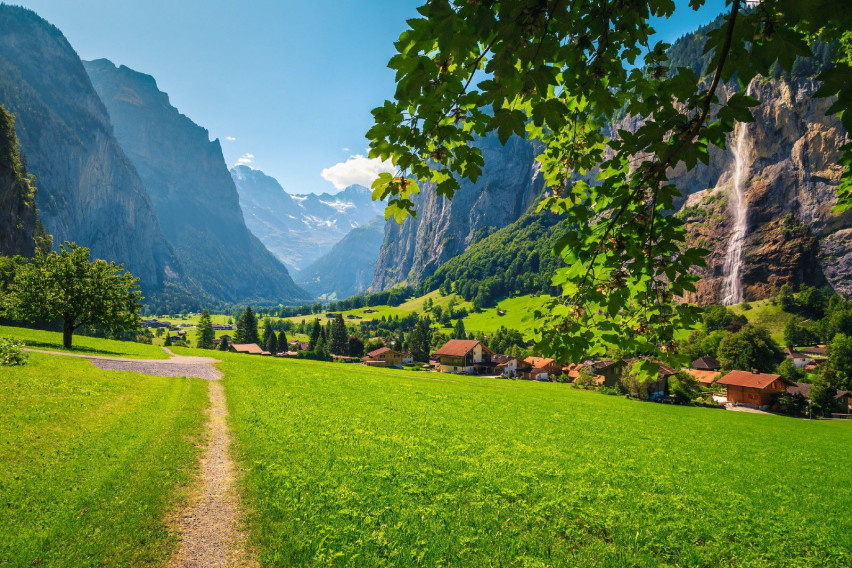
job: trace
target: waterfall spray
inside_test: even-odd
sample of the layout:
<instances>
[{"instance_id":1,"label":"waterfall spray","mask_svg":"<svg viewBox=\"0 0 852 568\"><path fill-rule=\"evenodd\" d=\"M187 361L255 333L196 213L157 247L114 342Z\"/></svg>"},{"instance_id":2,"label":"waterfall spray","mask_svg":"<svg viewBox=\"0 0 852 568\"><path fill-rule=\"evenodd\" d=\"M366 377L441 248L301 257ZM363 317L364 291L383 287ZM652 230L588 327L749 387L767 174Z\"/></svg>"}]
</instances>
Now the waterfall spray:
<instances>
[{"instance_id":1,"label":"waterfall spray","mask_svg":"<svg viewBox=\"0 0 852 568\"><path fill-rule=\"evenodd\" d=\"M741 303L743 299L743 291L741 275L742 269L742 250L748 228L747 221L747 204L745 200L745 183L750 165L748 161L748 153L751 148L747 124L742 122L737 124L734 151L734 177L733 190L729 200L732 212L734 226L728 246L723 272L725 278L722 304L729 305ZM752 84L748 85L747 94L751 95Z\"/></svg>"}]
</instances>

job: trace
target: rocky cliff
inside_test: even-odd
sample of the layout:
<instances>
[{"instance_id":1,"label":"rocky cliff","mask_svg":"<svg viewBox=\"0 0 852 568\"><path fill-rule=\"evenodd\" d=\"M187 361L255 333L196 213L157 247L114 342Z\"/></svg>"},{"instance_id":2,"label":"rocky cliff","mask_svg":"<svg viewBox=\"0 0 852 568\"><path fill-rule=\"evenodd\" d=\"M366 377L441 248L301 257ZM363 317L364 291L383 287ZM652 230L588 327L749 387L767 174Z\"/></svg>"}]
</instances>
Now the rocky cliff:
<instances>
[{"instance_id":1,"label":"rocky cliff","mask_svg":"<svg viewBox=\"0 0 852 568\"><path fill-rule=\"evenodd\" d=\"M293 269L299 270L303 269L326 253L350 231L367 223L375 216L383 213L385 203L372 201L370 189L356 185L350 186L335 194L289 194L276 179L248 166L236 166L230 171L239 193L241 206L249 228L279 259Z\"/></svg>"},{"instance_id":2,"label":"rocky cliff","mask_svg":"<svg viewBox=\"0 0 852 568\"><path fill-rule=\"evenodd\" d=\"M32 256L35 251L35 235L38 222L38 217L35 199L36 189L33 180L28 176L14 128L14 117L0 105L0 255L15 255Z\"/></svg>"},{"instance_id":3,"label":"rocky cliff","mask_svg":"<svg viewBox=\"0 0 852 568\"><path fill-rule=\"evenodd\" d=\"M135 169L114 138L107 111L96 94L79 58L60 31L30 11L0 3L0 103L16 116L16 129L29 170L38 180L37 202L42 221L58 242L69 240L91 248L93 256L123 262L148 291L161 289L168 275L178 276L181 270L160 228L156 214Z\"/></svg>"},{"instance_id":4,"label":"rocky cliff","mask_svg":"<svg viewBox=\"0 0 852 568\"><path fill-rule=\"evenodd\" d=\"M376 291L386 289L400 283L417 284L435 272L443 263L459 254L494 230L504 227L518 219L543 191L543 184L535 158L536 152L532 144L515 136L503 146L494 134L476 142L482 151L485 162L483 173L476 183L464 181L452 200L437 195L432 185L425 185L414 199L418 217L406 219L401 226L392 221L387 223L384 240L376 266L372 287Z\"/></svg>"},{"instance_id":5,"label":"rocky cliff","mask_svg":"<svg viewBox=\"0 0 852 568\"><path fill-rule=\"evenodd\" d=\"M106 106L118 141L138 172L151 199L166 238L172 243L189 279L216 299L237 303L251 301L295 302L309 299L309 295L295 285L286 269L247 228L240 207L238 194L225 162L218 139L211 142L207 130L199 126L171 105L167 94L159 90L153 77L101 59L84 64L99 96Z\"/></svg>"},{"instance_id":6,"label":"rocky cliff","mask_svg":"<svg viewBox=\"0 0 852 568\"><path fill-rule=\"evenodd\" d=\"M837 163L840 147L849 140L837 118L824 116L831 101L812 98L816 87L813 81L799 81L756 79L751 93L762 102L755 110L755 122L737 126L744 129L740 151L744 166L743 187L746 218L746 228L742 256L742 282L745 300L765 297L785 283L828 284L838 292L852 294L852 214L832 213L841 170ZM733 229L733 200L736 144L731 142L729 151L714 152L710 165L676 177L676 181L688 198L678 214L686 221L690 239L711 251L707 268L698 271L702 279L694 299L702 303L721 302L725 262Z\"/></svg>"}]
</instances>

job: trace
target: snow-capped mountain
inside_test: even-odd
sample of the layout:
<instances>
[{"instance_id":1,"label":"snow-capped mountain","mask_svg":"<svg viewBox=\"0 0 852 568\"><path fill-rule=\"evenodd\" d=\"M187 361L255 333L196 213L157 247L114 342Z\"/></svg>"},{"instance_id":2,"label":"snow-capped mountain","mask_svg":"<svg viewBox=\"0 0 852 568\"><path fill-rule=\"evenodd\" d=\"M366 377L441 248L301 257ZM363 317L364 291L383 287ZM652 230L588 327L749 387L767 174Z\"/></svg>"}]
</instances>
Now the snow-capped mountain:
<instances>
[{"instance_id":1,"label":"snow-capped mountain","mask_svg":"<svg viewBox=\"0 0 852 568\"><path fill-rule=\"evenodd\" d=\"M367 223L377 215L383 215L385 203L372 201L370 189L359 185L352 185L335 194L291 194L284 190L276 179L248 166L240 165L231 169L231 175L236 185L240 199L240 205L249 229L280 259L289 267L299 270L307 266L322 256L353 229Z\"/></svg>"}]
</instances>

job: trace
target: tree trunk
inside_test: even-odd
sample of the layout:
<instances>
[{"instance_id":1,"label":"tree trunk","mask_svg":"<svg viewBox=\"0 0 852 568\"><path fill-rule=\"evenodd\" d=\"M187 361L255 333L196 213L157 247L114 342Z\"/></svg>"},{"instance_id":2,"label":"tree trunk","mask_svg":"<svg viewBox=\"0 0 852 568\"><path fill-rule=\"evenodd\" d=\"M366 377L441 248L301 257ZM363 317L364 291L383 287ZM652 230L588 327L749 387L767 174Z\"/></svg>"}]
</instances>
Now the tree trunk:
<instances>
[{"instance_id":1,"label":"tree trunk","mask_svg":"<svg viewBox=\"0 0 852 568\"><path fill-rule=\"evenodd\" d=\"M68 349L72 349L72 337L74 329L73 319L69 319L65 318L63 325L63 346Z\"/></svg>"}]
</instances>

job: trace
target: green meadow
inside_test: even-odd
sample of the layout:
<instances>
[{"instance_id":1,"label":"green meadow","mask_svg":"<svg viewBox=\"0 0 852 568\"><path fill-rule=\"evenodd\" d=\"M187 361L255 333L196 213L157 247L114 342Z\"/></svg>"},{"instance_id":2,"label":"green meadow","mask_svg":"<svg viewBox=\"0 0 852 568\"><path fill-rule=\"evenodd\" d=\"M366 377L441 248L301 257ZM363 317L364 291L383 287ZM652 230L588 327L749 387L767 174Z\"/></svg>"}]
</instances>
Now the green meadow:
<instances>
[{"instance_id":1,"label":"green meadow","mask_svg":"<svg viewBox=\"0 0 852 568\"><path fill-rule=\"evenodd\" d=\"M0 566L146 566L163 564L174 551L176 540L168 531L166 518L179 509L185 487L192 482L207 403L207 382L194 379L152 377L134 373L97 370L86 360L32 353L23 367L0 367ZM116 349L112 341L90 340L89 347L98 352ZM124 344L124 352L134 352L133 344Z\"/></svg>"},{"instance_id":2,"label":"green meadow","mask_svg":"<svg viewBox=\"0 0 852 568\"><path fill-rule=\"evenodd\" d=\"M159 346L132 342L111 340L77 335L73 335L72 350L63 348L62 333L7 326L0 326L0 336L10 336L19 339L25 343L28 348L53 351L72 352L76 354L127 358L160 359L168 358L168 354Z\"/></svg>"},{"instance_id":3,"label":"green meadow","mask_svg":"<svg viewBox=\"0 0 852 568\"><path fill-rule=\"evenodd\" d=\"M632 566L852 566L852 471L846 466L852 458L852 422L808 421L771 416L638 402L570 388L560 384L471 378L366 368L358 366L221 354L237 456L245 469L244 488L253 537L265 566L562 566L585 565Z\"/></svg>"}]
</instances>

